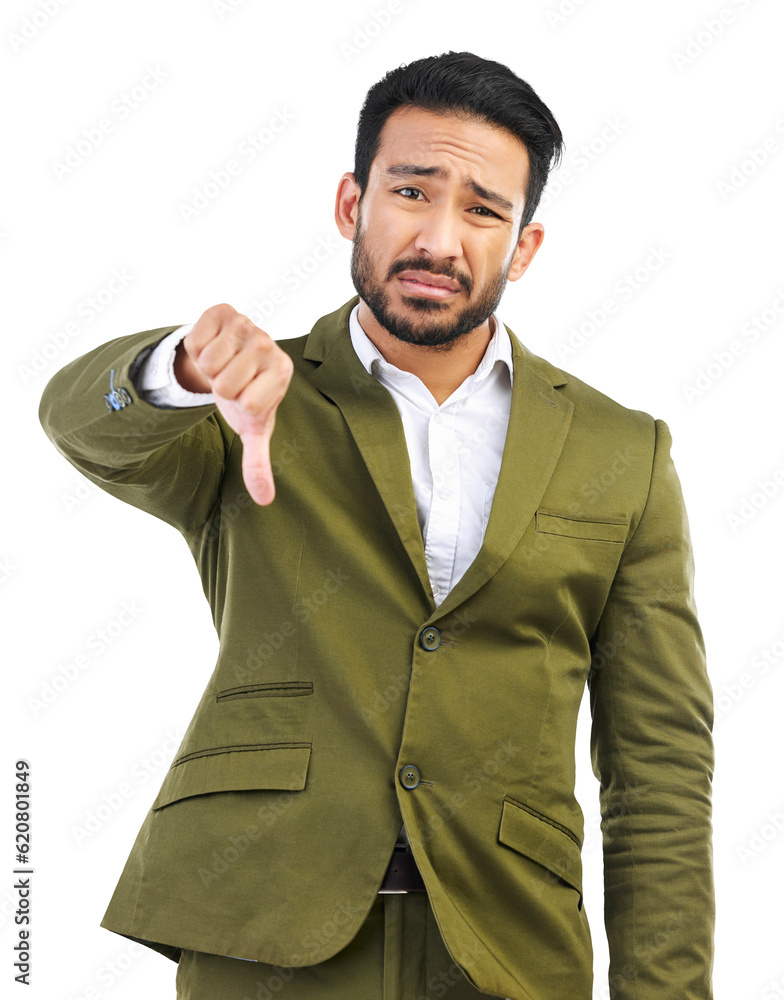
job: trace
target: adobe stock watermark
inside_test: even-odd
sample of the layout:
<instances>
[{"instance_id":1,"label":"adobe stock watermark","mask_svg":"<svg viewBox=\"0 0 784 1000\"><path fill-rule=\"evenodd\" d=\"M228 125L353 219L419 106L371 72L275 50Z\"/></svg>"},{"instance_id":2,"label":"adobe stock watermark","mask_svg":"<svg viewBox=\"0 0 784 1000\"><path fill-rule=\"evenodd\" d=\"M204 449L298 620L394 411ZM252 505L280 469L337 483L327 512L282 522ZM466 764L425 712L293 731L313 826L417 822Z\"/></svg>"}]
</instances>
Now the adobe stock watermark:
<instances>
[{"instance_id":1,"label":"adobe stock watermark","mask_svg":"<svg viewBox=\"0 0 784 1000\"><path fill-rule=\"evenodd\" d=\"M631 990L638 979L640 967L648 963L665 947L671 944L674 938L683 937L688 927L687 914L681 910L672 910L661 915L656 933L641 945L635 953L637 961L626 963L610 976L607 984L597 996L602 1000L614 1000L619 995L617 991L623 991L621 995L632 996Z\"/></svg>"},{"instance_id":2,"label":"adobe stock watermark","mask_svg":"<svg viewBox=\"0 0 784 1000\"><path fill-rule=\"evenodd\" d=\"M83 676L86 671L132 627L145 610L133 601L123 601L117 613L107 622L92 632L86 637L83 650L75 654L70 661L62 664L44 680L37 694L27 697L27 706L32 716L36 717L59 700L62 695Z\"/></svg>"},{"instance_id":3,"label":"adobe stock watermark","mask_svg":"<svg viewBox=\"0 0 784 1000\"><path fill-rule=\"evenodd\" d=\"M653 276L661 271L664 265L672 259L672 252L661 246L648 246L645 258L632 270L627 271L613 283L611 293L605 296L600 304L586 311L582 320L570 326L567 337L556 342L555 348L561 360L575 354L588 342L617 314L621 306L629 301L648 284Z\"/></svg>"},{"instance_id":4,"label":"adobe stock watermark","mask_svg":"<svg viewBox=\"0 0 784 1000\"><path fill-rule=\"evenodd\" d=\"M681 389L687 401L691 404L700 399L744 357L749 353L749 348L758 343L761 337L769 332L779 321L784 313L784 285L777 288L771 301L742 325L737 336L717 351L713 352L710 359L700 367L692 378L692 382L681 383Z\"/></svg>"},{"instance_id":5,"label":"adobe stock watermark","mask_svg":"<svg viewBox=\"0 0 784 1000\"><path fill-rule=\"evenodd\" d=\"M656 590L649 594L645 605L640 604L624 615L623 625L616 628L614 632L595 644L591 658L590 677L613 661L636 635L639 630L650 623L651 616L662 607L671 602L673 594L680 596L681 588L678 582L674 582L670 579L662 579Z\"/></svg>"},{"instance_id":6,"label":"adobe stock watermark","mask_svg":"<svg viewBox=\"0 0 784 1000\"><path fill-rule=\"evenodd\" d=\"M552 29L556 29L560 27L588 2L588 0L560 0L557 4L549 6L545 12L545 17L548 24Z\"/></svg>"},{"instance_id":7,"label":"adobe stock watermark","mask_svg":"<svg viewBox=\"0 0 784 1000\"><path fill-rule=\"evenodd\" d=\"M649 798L651 793L656 791L654 785L642 784L630 785L613 795L612 805L605 811L605 821L621 819L621 817L634 815L636 805ZM582 851L583 857L594 850L602 847L603 843L602 821L602 813L600 809L594 809L590 816L586 818L584 827L585 833L582 845Z\"/></svg>"},{"instance_id":8,"label":"adobe stock watermark","mask_svg":"<svg viewBox=\"0 0 784 1000\"><path fill-rule=\"evenodd\" d=\"M241 490L231 499L222 496L220 507L216 516L212 518L209 529L205 532L198 528L193 532L184 531L183 535L190 542L194 535L198 535L199 544L205 544L218 538L225 525L241 517L244 511L254 507L255 503L245 489ZM307 449L300 443L299 439L279 439L271 462L272 476L277 477L285 467L306 453ZM117 461L124 461L125 455L118 454Z\"/></svg>"},{"instance_id":9,"label":"adobe stock watermark","mask_svg":"<svg viewBox=\"0 0 784 1000\"><path fill-rule=\"evenodd\" d=\"M488 441L501 429L501 421L492 413L485 416L481 423L473 427L468 434L455 429L453 414L436 413L433 418L438 428L437 433L440 439L437 453L433 431L430 438L430 458L433 486L434 491L439 491L453 483L459 475L461 465L468 465L477 453L486 448ZM441 437L440 429L442 425L446 427L448 432L445 437Z\"/></svg>"},{"instance_id":10,"label":"adobe stock watermark","mask_svg":"<svg viewBox=\"0 0 784 1000\"><path fill-rule=\"evenodd\" d=\"M17 364L17 373L24 387L43 373L56 358L83 332L83 328L104 312L135 278L126 267L112 268L109 279L103 282L100 287L77 303L74 311L77 318L67 322L60 328L48 334L47 338L34 349L27 364Z\"/></svg>"},{"instance_id":11,"label":"adobe stock watermark","mask_svg":"<svg viewBox=\"0 0 784 1000\"><path fill-rule=\"evenodd\" d=\"M497 748L493 755L479 764L472 765L462 776L465 792L458 789L451 794L445 803L435 802L433 816L426 822L417 825L417 832L421 841L425 843L437 835L439 831L461 811L469 805L472 798L494 779L499 770L520 753L522 747L515 745L510 738L505 741L501 739L497 741Z\"/></svg>"},{"instance_id":12,"label":"adobe stock watermark","mask_svg":"<svg viewBox=\"0 0 784 1000\"><path fill-rule=\"evenodd\" d=\"M681 72L694 65L706 51L710 49L718 39L725 35L729 27L737 22L737 12L744 12L751 6L752 0L732 0L730 3L703 20L687 39L682 48L671 51L670 55L677 70Z\"/></svg>"},{"instance_id":13,"label":"adobe stock watermark","mask_svg":"<svg viewBox=\"0 0 784 1000\"><path fill-rule=\"evenodd\" d=\"M118 124L128 119L132 113L145 104L149 97L169 75L167 71L157 66L146 66L143 76L136 82L111 101L107 112L93 125L83 128L80 136L67 145L60 159L52 160L52 168L56 178L61 181L75 172L104 142L107 137L114 132Z\"/></svg>"},{"instance_id":14,"label":"adobe stock watermark","mask_svg":"<svg viewBox=\"0 0 784 1000\"><path fill-rule=\"evenodd\" d=\"M402 698L407 698L410 682L410 676L408 672L402 672L391 677L386 687L382 690L375 689L371 706L363 706L359 709L363 719L366 723L371 723L391 709Z\"/></svg>"},{"instance_id":15,"label":"adobe stock watermark","mask_svg":"<svg viewBox=\"0 0 784 1000\"><path fill-rule=\"evenodd\" d=\"M247 654L244 664L237 662L233 664L235 674L240 681L246 681L258 676L258 670L282 648L297 632L297 622L307 624L313 617L317 617L331 598L352 577L338 567L326 571L320 585L309 594L299 595L291 608L289 617L283 619L261 636L261 642Z\"/></svg>"},{"instance_id":16,"label":"adobe stock watermark","mask_svg":"<svg viewBox=\"0 0 784 1000\"><path fill-rule=\"evenodd\" d=\"M784 975L779 979L769 981L764 988L760 996L760 1000L784 1000Z\"/></svg>"},{"instance_id":17,"label":"adobe stock watermark","mask_svg":"<svg viewBox=\"0 0 784 1000\"><path fill-rule=\"evenodd\" d=\"M784 488L784 467L779 467L769 474L768 478L759 479L755 482L753 490L741 499L739 504L734 510L727 513L726 519L732 533L735 534L741 529L753 521L762 510L773 500L777 498Z\"/></svg>"},{"instance_id":18,"label":"adobe stock watermark","mask_svg":"<svg viewBox=\"0 0 784 1000\"><path fill-rule=\"evenodd\" d=\"M628 130L628 124L622 121L618 115L607 115L599 129L591 138L581 143L565 160L556 172L549 177L539 205L539 209L548 209L567 189L572 186L579 176L584 174L614 146L620 136Z\"/></svg>"},{"instance_id":19,"label":"adobe stock watermark","mask_svg":"<svg viewBox=\"0 0 784 1000\"><path fill-rule=\"evenodd\" d=\"M282 791L273 797L270 793L258 808L254 816L262 824L259 826L256 822L247 824L243 832L230 836L221 850L214 850L208 863L210 867L200 867L199 877L204 887L217 880L230 869L233 864L243 856L250 846L261 837L263 831L262 827L270 828L286 813L300 792Z\"/></svg>"},{"instance_id":20,"label":"adobe stock watermark","mask_svg":"<svg viewBox=\"0 0 784 1000\"><path fill-rule=\"evenodd\" d=\"M784 813L778 810L766 813L763 821L757 828L753 829L744 843L736 846L736 853L743 866L754 860L768 848L780 835L784 827Z\"/></svg>"},{"instance_id":21,"label":"adobe stock watermark","mask_svg":"<svg viewBox=\"0 0 784 1000\"><path fill-rule=\"evenodd\" d=\"M70 515L76 510L80 510L88 500L102 492L96 485L86 478L80 478L70 492L65 491L60 494L60 499L66 512Z\"/></svg>"},{"instance_id":22,"label":"adobe stock watermark","mask_svg":"<svg viewBox=\"0 0 784 1000\"><path fill-rule=\"evenodd\" d=\"M741 190L770 160L772 156L781 151L781 146L778 136L784 132L784 116L780 116L773 125L773 133L766 136L753 146L747 147L743 158L732 166L726 178L720 178L715 184L722 201L726 201Z\"/></svg>"},{"instance_id":23,"label":"adobe stock watermark","mask_svg":"<svg viewBox=\"0 0 784 1000\"><path fill-rule=\"evenodd\" d=\"M714 690L715 725L718 725L727 715L734 708L744 699L748 692L756 688L760 679L768 675L772 667L784 661L784 634L769 645L758 650L753 654L749 662L749 669L745 669L731 680L723 683L720 691Z\"/></svg>"},{"instance_id":24,"label":"adobe stock watermark","mask_svg":"<svg viewBox=\"0 0 784 1000\"><path fill-rule=\"evenodd\" d=\"M27 47L51 22L60 12L62 8L68 4L69 0L39 0L34 8L26 15L22 19L16 29L7 33L7 39L14 52Z\"/></svg>"},{"instance_id":25,"label":"adobe stock watermark","mask_svg":"<svg viewBox=\"0 0 784 1000\"><path fill-rule=\"evenodd\" d=\"M231 156L215 169L210 171L207 179L192 189L189 199L179 202L178 209L181 219L187 224L201 215L223 192L227 190L242 173L245 167L256 160L260 153L264 152L290 125L297 117L286 108L276 108L264 124L240 141Z\"/></svg>"},{"instance_id":26,"label":"adobe stock watermark","mask_svg":"<svg viewBox=\"0 0 784 1000\"><path fill-rule=\"evenodd\" d=\"M102 792L99 800L90 807L79 821L71 826L71 833L78 847L94 837L112 819L135 794L138 789L144 785L163 768L168 767L183 736L177 731L167 731L164 741L149 754L139 758L132 766L124 779L113 788Z\"/></svg>"},{"instance_id":27,"label":"adobe stock watermark","mask_svg":"<svg viewBox=\"0 0 784 1000\"><path fill-rule=\"evenodd\" d=\"M101 1000L105 993L126 976L140 958L149 953L149 949L136 942L130 942L109 961L101 964L96 970L90 983L77 995L68 997L67 1000Z\"/></svg>"},{"instance_id":28,"label":"adobe stock watermark","mask_svg":"<svg viewBox=\"0 0 784 1000\"><path fill-rule=\"evenodd\" d=\"M218 16L219 20L224 20L227 15L235 12L238 8L244 4L245 0L212 0L211 6L213 10Z\"/></svg>"},{"instance_id":29,"label":"adobe stock watermark","mask_svg":"<svg viewBox=\"0 0 784 1000\"><path fill-rule=\"evenodd\" d=\"M0 584L5 584L17 572L18 568L11 560L10 556L0 557Z\"/></svg>"},{"instance_id":30,"label":"adobe stock watermark","mask_svg":"<svg viewBox=\"0 0 784 1000\"><path fill-rule=\"evenodd\" d=\"M284 269L274 286L262 297L252 299L251 308L245 313L256 325L261 326L274 315L278 308L284 305L292 294L299 291L312 275L340 249L340 243L332 236L321 236L313 243L305 254Z\"/></svg>"},{"instance_id":31,"label":"adobe stock watermark","mask_svg":"<svg viewBox=\"0 0 784 1000\"><path fill-rule=\"evenodd\" d=\"M383 7L371 9L367 18L359 24L355 25L349 36L340 42L340 52L346 62L350 62L368 48L371 43L391 24L393 20L401 11L404 5L403 0L389 0Z\"/></svg>"},{"instance_id":32,"label":"adobe stock watermark","mask_svg":"<svg viewBox=\"0 0 784 1000\"><path fill-rule=\"evenodd\" d=\"M591 478L584 481L572 499L562 512L562 516L578 519L591 518L594 505L613 489L621 478L625 476L638 456L631 447L616 449L609 457L603 468L595 470ZM555 536L546 532L534 531L530 545L525 546L522 551L529 571L534 569L536 564L558 543Z\"/></svg>"}]
</instances>

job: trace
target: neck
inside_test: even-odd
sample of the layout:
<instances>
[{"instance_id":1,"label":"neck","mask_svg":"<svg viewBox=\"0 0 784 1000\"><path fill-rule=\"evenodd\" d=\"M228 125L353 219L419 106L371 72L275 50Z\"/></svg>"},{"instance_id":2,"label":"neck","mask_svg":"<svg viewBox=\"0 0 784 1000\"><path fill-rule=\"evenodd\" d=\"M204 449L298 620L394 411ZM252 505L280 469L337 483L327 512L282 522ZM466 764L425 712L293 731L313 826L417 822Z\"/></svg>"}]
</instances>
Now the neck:
<instances>
[{"instance_id":1,"label":"neck","mask_svg":"<svg viewBox=\"0 0 784 1000\"><path fill-rule=\"evenodd\" d=\"M400 369L416 375L428 389L439 406L476 370L485 353L495 328L494 320L490 319L455 342L447 350L403 342L390 334L377 321L364 301L360 299L358 319L363 331L380 352L386 361Z\"/></svg>"}]
</instances>

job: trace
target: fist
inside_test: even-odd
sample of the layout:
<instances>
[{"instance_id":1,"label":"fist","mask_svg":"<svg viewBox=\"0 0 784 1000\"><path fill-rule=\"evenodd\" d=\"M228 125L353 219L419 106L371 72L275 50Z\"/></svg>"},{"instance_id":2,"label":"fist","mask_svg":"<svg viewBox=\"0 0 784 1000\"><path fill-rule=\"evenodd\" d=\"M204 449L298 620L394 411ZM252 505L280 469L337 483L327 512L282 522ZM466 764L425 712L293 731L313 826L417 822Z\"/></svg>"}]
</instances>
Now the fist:
<instances>
[{"instance_id":1,"label":"fist","mask_svg":"<svg viewBox=\"0 0 784 1000\"><path fill-rule=\"evenodd\" d=\"M242 442L242 468L244 481L251 497L258 505L267 505L274 499L275 493L269 450L277 409L287 390L293 371L291 359L270 336L229 305L224 303L207 309L178 346L175 358L175 377L184 388L197 392L212 392L218 409Z\"/></svg>"}]
</instances>

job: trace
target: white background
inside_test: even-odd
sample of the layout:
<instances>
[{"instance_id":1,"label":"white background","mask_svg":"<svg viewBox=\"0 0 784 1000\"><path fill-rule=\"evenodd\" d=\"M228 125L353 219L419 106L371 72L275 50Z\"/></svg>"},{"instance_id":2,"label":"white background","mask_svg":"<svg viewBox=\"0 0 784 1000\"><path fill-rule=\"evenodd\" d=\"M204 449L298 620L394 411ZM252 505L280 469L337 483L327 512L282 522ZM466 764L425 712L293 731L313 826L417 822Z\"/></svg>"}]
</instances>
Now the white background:
<instances>
[{"instance_id":1,"label":"white background","mask_svg":"<svg viewBox=\"0 0 784 1000\"><path fill-rule=\"evenodd\" d=\"M547 228L544 245L523 280L508 289L499 313L528 347L619 401L667 420L692 526L698 601L716 697L715 859L718 911L715 985L720 1000L784 996L781 905L784 847L781 720L784 697L784 617L781 596L783 443L782 402L784 89L781 58L784 12L778 0L666 0L644 5L619 0L470 2L225 3L177 0L5 2L1 15L2 189L0 252L4 325L2 587L4 693L0 793L3 809L0 894L0 987L5 995L62 1000L173 999L175 964L97 926L130 848L211 671L217 644L196 572L184 541L172 529L89 486L52 447L39 426L36 409L46 380L63 364L101 343L130 332L192 321L219 300L255 317L276 339L297 336L354 294L348 271L350 247L335 231L332 205L339 176L353 167L354 129L364 93L387 69L425 55L463 48L506 63L534 86L563 128L567 146L559 194L555 178L536 218ZM34 803L33 986L13 983L13 834L9 808L18 756L31 760ZM587 714L583 712L578 749L579 795L586 817L585 894L595 944L596 998L607 997L596 786L587 755ZM182 209L244 142L283 111L292 120L203 211L185 222ZM70 169L61 170L67 151L108 117L114 127ZM667 260L631 295L618 290L655 248ZM124 601L142 610L100 654L95 634L116 622ZM294 291L288 269L303 264L322 239L333 249ZM91 317L87 300L107 288L116 269L126 284ZM141 86L145 98L121 118L113 101ZM260 302L281 289L285 300L261 319ZM81 652L89 664L65 685L67 666ZM610 296L618 308L602 322L598 311ZM43 705L43 694L57 677L60 690Z\"/></svg>"}]
</instances>

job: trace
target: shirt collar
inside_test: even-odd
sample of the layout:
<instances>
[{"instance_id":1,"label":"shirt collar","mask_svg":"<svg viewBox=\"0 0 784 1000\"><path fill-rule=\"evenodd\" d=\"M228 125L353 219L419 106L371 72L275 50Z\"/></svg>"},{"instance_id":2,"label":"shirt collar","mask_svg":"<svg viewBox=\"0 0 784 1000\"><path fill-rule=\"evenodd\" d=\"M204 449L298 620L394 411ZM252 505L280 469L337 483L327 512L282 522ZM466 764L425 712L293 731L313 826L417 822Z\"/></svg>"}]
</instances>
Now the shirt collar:
<instances>
[{"instance_id":1,"label":"shirt collar","mask_svg":"<svg viewBox=\"0 0 784 1000\"><path fill-rule=\"evenodd\" d=\"M378 349L368 337L358 321L359 302L353 309L349 318L349 327L352 344L356 354L369 374L376 376L376 369L398 373L398 377L410 374L399 369L386 360ZM510 383L513 378L513 362L511 340L495 312L492 316L495 324L495 329L484 355L472 377L475 382L480 381L488 376L499 361L507 365L509 371Z\"/></svg>"}]
</instances>

